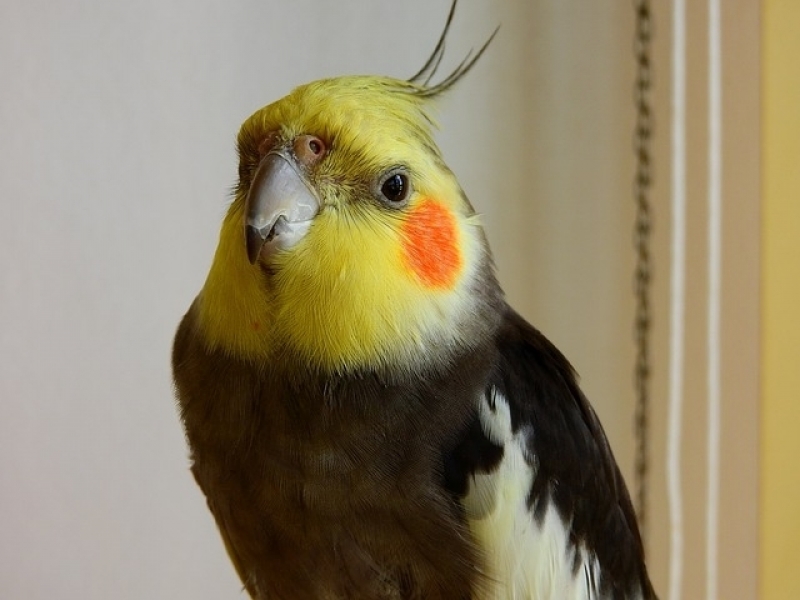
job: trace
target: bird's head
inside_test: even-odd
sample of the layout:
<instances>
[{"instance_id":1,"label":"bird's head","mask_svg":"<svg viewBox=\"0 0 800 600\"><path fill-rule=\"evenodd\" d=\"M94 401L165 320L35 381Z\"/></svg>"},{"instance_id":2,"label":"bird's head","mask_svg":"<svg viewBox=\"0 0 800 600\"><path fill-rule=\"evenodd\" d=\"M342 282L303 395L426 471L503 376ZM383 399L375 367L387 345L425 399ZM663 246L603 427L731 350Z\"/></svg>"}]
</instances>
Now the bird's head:
<instances>
[{"instance_id":1,"label":"bird's head","mask_svg":"<svg viewBox=\"0 0 800 600\"><path fill-rule=\"evenodd\" d=\"M256 112L242 126L237 140L240 162L237 192L225 219L212 269L199 300L201 323L210 344L240 357L261 361L288 357L301 366L336 372L373 368L399 368L413 371L422 364L436 364L491 334L490 316L499 295L481 225L452 172L446 166L431 134L430 102L441 89L384 77L354 76L317 81L298 88L284 98Z\"/></svg>"}]
</instances>

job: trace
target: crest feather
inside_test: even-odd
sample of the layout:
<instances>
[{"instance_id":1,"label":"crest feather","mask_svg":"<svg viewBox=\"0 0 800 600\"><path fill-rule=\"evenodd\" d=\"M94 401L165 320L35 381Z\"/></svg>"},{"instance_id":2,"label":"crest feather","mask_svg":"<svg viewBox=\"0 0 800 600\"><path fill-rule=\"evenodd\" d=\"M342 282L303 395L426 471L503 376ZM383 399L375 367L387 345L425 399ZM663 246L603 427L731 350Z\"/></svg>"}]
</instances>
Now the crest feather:
<instances>
[{"instance_id":1,"label":"crest feather","mask_svg":"<svg viewBox=\"0 0 800 600\"><path fill-rule=\"evenodd\" d=\"M425 98L432 98L446 91L466 75L480 58L499 31L499 25L487 40L473 56L474 50L470 50L458 66L441 81L433 85L429 85L439 67L445 51L445 43L455 12L458 0L453 0L444 28L433 51L421 69L406 81L412 85L413 94Z\"/></svg>"}]
</instances>

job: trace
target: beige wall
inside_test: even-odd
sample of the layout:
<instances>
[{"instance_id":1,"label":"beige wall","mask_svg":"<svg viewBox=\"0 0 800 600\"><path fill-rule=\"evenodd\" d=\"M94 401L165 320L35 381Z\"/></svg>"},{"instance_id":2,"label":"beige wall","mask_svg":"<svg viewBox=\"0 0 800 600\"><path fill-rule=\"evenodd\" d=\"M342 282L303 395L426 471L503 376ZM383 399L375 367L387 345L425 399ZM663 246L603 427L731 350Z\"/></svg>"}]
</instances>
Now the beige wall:
<instances>
[{"instance_id":1,"label":"beige wall","mask_svg":"<svg viewBox=\"0 0 800 600\"><path fill-rule=\"evenodd\" d=\"M0 262L0 596L12 598L234 598L239 589L198 490L187 471L184 444L173 405L168 360L172 331L205 276L235 169L233 141L237 126L252 110L311 78L356 72L409 75L423 62L438 34L449 2L364 2L259 2L232 4L204 2L138 3L85 0L69 4L11 1L0 7L0 72L6 92L0 105L0 198ZM632 477L633 359L632 231L633 15L630 3L504 2L462 4L453 29L446 69L503 23L499 37L473 73L442 103L440 140L445 156L484 217L503 283L513 304L557 343L572 360L600 414L626 477ZM748 120L758 96L739 74L758 77L750 45L752 9L744 2L726 14L726 189L731 199L725 214L725 374L730 376L723 413L723 496L744 502L723 502L722 592L738 587L752 598L753 492L752 345L754 211L757 156L748 155L757 125ZM669 229L670 16L668 4L656 4L656 122L654 387L652 500L649 550L656 587L666 596L668 554L664 470L668 351ZM703 351L702 312L687 314L684 476L688 551L684 598L699 597L703 587L702 530L704 482ZM703 118L692 122L690 293L703 289ZM690 103L703 112L703 14L692 20Z\"/></svg>"},{"instance_id":2,"label":"beige wall","mask_svg":"<svg viewBox=\"0 0 800 600\"><path fill-rule=\"evenodd\" d=\"M720 105L709 106L709 84L712 71L709 44L710 25L709 3L686 2L682 33L685 45L682 63L676 54L675 3L654 3L656 40L656 141L655 224L654 423L651 523L649 539L650 561L656 587L662 598L755 598L757 594L757 474L759 306L759 75L759 16L757 3L739 0L720 4ZM721 130L720 160L721 174L720 262L716 268L709 250L709 235L712 218L709 209L710 156L714 148L708 132L714 113L719 115ZM719 435L717 467L710 460L710 355L715 344L719 351ZM672 212L682 187L685 192L684 263L672 264L676 221ZM672 521L668 491L668 453L679 456L675 480L682 521ZM684 273L683 318L672 323L674 268ZM668 418L677 405L680 415L674 447L669 446ZM676 349L677 363L671 362L671 337L677 324L683 324L683 339ZM676 106L676 77L684 78L684 122ZM715 269L722 285L717 303L709 288L711 269ZM720 337L709 335L709 314L713 309L720 317ZM670 377L680 367L682 385L673 391ZM684 135L685 153L676 142L676 128ZM709 491L718 480L718 499L709 501ZM677 161L683 161L685 175L681 180ZM716 586L716 597L706 594Z\"/></svg>"}]
</instances>

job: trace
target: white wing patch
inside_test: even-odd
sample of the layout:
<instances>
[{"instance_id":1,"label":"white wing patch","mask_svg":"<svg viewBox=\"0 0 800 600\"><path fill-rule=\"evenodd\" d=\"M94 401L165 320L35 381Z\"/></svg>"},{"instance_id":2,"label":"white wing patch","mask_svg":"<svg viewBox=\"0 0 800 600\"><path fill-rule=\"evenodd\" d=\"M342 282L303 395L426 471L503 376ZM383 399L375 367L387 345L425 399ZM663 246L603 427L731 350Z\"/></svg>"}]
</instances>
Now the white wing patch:
<instances>
[{"instance_id":1,"label":"white wing patch","mask_svg":"<svg viewBox=\"0 0 800 600\"><path fill-rule=\"evenodd\" d=\"M523 427L513 434L508 402L501 394L494 392L495 410L491 409L486 399L481 398L480 417L484 432L491 441L504 447L504 457L495 471L475 475L470 481L464 505L470 528L484 555L486 582L475 597L481 600L594 600L600 598L597 586L600 581L599 565L595 556L580 547L576 548L569 543L567 525L550 502L541 522L536 521L526 503L536 472L536 459L528 453L528 438L534 432ZM573 570L577 558L578 570Z\"/></svg>"}]
</instances>

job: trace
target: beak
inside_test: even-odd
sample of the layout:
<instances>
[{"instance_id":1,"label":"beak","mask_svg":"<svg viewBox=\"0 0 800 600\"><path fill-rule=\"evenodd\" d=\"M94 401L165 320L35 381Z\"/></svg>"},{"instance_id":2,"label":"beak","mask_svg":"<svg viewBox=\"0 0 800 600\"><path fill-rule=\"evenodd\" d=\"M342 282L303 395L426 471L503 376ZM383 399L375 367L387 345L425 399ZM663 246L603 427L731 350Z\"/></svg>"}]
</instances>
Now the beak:
<instances>
[{"instance_id":1,"label":"beak","mask_svg":"<svg viewBox=\"0 0 800 600\"><path fill-rule=\"evenodd\" d=\"M271 152L264 157L256 170L246 200L245 240L250 263L255 264L259 257L292 247L308 232L314 217L319 213L320 203L313 189L299 168L294 158L282 152Z\"/></svg>"}]
</instances>

